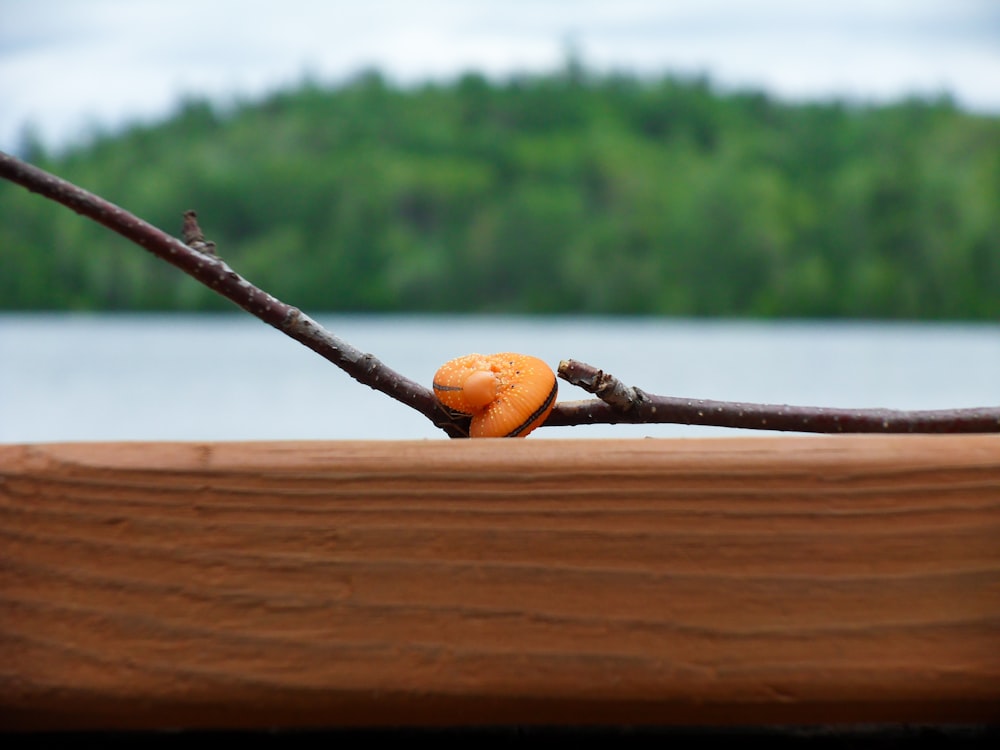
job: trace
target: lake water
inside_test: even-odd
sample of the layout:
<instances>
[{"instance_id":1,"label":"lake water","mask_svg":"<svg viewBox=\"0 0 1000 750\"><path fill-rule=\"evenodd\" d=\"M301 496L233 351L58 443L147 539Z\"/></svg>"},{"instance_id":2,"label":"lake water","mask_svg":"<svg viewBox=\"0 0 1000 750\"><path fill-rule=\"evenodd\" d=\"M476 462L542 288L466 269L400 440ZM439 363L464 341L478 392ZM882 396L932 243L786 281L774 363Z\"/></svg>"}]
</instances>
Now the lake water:
<instances>
[{"instance_id":1,"label":"lake water","mask_svg":"<svg viewBox=\"0 0 1000 750\"><path fill-rule=\"evenodd\" d=\"M103 440L444 439L421 415L359 384L309 350L248 315L0 315L0 443ZM358 348L370 352L395 369L428 385L441 362L471 352L519 351L542 357L554 367L561 359L574 358L596 365L649 392L686 397L824 406L920 409L1000 405L1000 325L708 321L612 318L524 318L457 316L316 316L320 323ZM542 429L530 438L732 435L737 431L706 427L621 425ZM560 382L560 400L589 398L584 391Z\"/></svg>"}]
</instances>

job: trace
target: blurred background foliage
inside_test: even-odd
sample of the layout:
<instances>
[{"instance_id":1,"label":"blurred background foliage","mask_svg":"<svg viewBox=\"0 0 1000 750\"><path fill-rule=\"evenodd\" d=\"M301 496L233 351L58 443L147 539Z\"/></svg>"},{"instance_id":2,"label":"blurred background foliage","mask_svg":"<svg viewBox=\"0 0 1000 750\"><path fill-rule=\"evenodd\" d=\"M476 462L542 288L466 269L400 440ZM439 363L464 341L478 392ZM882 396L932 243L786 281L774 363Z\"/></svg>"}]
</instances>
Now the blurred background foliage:
<instances>
[{"instance_id":1,"label":"blurred background foliage","mask_svg":"<svg viewBox=\"0 0 1000 750\"><path fill-rule=\"evenodd\" d=\"M311 311L415 311L956 319L1000 319L1000 118L963 113L945 97L871 106L835 102L788 105L753 91L722 92L704 78L596 76L571 60L559 73L495 81L470 73L453 82L401 88L370 71L334 88L308 80L263 100L222 107L190 99L167 121L94 137L70 151L50 154L27 133L20 155L179 236L182 211L195 208L206 234L233 268L285 301ZM179 272L91 222L7 182L0 182L0 309L195 310L232 309L228 303Z\"/></svg>"}]
</instances>

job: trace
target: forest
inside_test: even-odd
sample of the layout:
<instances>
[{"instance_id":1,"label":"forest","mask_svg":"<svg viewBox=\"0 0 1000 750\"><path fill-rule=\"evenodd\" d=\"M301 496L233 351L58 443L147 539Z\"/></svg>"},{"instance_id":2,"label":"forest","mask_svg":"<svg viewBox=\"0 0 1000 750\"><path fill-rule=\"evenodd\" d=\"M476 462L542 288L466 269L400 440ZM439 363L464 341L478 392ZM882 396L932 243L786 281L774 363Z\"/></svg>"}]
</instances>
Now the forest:
<instances>
[{"instance_id":1,"label":"forest","mask_svg":"<svg viewBox=\"0 0 1000 750\"><path fill-rule=\"evenodd\" d=\"M54 153L28 134L19 155L179 236L183 211L195 208L202 228L228 264L259 286L306 311L549 313L696 316L1000 320L1000 117L966 113L945 96L875 105L836 101L791 104L756 91L723 91L705 77L599 75L571 63L558 72L493 80L472 72L450 81L403 87L370 70L334 86L308 79L261 99L224 105L189 98L167 119L94 135L73 148ZM197 311L233 309L230 303L133 245L67 210L7 182L0 182L0 310Z\"/></svg>"}]
</instances>

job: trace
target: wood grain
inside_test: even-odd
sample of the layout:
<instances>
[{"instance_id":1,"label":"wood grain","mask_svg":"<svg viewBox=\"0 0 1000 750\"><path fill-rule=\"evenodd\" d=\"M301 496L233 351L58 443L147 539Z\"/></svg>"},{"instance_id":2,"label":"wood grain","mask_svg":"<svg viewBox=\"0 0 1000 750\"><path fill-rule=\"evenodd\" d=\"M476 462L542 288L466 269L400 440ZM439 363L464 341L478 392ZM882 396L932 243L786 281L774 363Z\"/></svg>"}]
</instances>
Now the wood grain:
<instances>
[{"instance_id":1,"label":"wood grain","mask_svg":"<svg viewBox=\"0 0 1000 750\"><path fill-rule=\"evenodd\" d=\"M0 446L0 722L3 728L108 728L540 723L729 724L843 722L1000 722L1000 438L993 436L844 436L693 440L479 441L175 444L88 444Z\"/></svg>"}]
</instances>

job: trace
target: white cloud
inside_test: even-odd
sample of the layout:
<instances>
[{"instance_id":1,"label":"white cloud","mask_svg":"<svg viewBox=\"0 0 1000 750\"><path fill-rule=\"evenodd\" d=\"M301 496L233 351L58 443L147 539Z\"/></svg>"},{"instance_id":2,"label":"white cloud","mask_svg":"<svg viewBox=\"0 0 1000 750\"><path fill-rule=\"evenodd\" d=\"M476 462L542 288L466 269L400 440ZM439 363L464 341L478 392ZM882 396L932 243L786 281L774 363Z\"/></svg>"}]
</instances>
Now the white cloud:
<instances>
[{"instance_id":1,"label":"white cloud","mask_svg":"<svg viewBox=\"0 0 1000 750\"><path fill-rule=\"evenodd\" d=\"M12 148L26 122L38 127L47 143L62 143L77 137L88 122L113 126L130 119L164 116L182 94L253 96L309 73L335 80L372 65L403 81L448 76L472 68L499 75L520 71L552 69L571 40L589 64L650 73L705 71L722 84L762 86L780 96L799 98L845 95L869 99L949 91L965 106L1000 113L1000 4L991 0L841 0L837 3L760 0L751 4L736 0L616 1L505 0L497 2L374 0L342 2L219 0L207 4L196 0L3 0L0 13L0 148Z\"/></svg>"}]
</instances>

